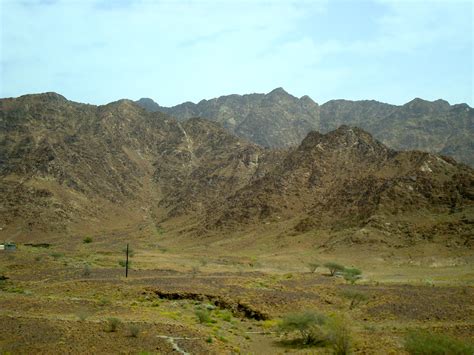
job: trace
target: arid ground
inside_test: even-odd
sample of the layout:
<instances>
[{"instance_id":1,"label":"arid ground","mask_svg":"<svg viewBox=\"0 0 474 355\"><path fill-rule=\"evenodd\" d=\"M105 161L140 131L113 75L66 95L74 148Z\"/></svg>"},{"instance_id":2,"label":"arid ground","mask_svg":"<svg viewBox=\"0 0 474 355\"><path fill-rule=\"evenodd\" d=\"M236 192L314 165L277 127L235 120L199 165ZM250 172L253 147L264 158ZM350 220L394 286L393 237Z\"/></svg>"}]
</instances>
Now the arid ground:
<instances>
[{"instance_id":1,"label":"arid ground","mask_svg":"<svg viewBox=\"0 0 474 355\"><path fill-rule=\"evenodd\" d=\"M474 258L469 250L435 247L427 243L409 248L384 248L377 244L358 244L335 247L320 247L313 236L261 237L257 243L251 234L226 240L206 238L185 241L165 231L151 238L134 236L132 231L114 236L91 236L89 244L78 238L74 243L54 242L48 247L18 245L17 251L0 252L0 274L9 278L0 282L0 348L3 353L21 354L56 353L102 353L163 354L179 352L197 354L220 353L267 354L290 353L333 353L330 345L308 346L297 341L297 333L279 333L277 325L286 313L301 311L311 311L342 318L350 331L351 352L363 354L404 354L403 343L407 329L421 328L450 335L471 342L474 336ZM337 276L332 277L323 265L314 272L307 265L313 261L321 265L330 261L361 269L363 278L352 284ZM127 279L120 263L124 260L124 249L128 241L132 250L131 269ZM344 294L353 289L366 295L367 299L350 309L350 301Z\"/></svg>"}]
</instances>

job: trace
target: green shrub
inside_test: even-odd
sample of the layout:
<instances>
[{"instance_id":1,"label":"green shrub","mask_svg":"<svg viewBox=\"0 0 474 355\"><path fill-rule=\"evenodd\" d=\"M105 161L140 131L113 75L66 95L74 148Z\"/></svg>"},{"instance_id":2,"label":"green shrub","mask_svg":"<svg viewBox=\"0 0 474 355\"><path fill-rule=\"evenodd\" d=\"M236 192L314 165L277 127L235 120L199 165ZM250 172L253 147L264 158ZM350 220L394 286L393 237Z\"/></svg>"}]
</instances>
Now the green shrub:
<instances>
[{"instance_id":1,"label":"green shrub","mask_svg":"<svg viewBox=\"0 0 474 355\"><path fill-rule=\"evenodd\" d=\"M304 312L296 313L285 315L279 325L279 330L283 332L299 332L301 339L304 344L317 344L325 341L325 337L321 328L327 318L323 315L307 311Z\"/></svg>"},{"instance_id":2,"label":"green shrub","mask_svg":"<svg viewBox=\"0 0 474 355\"><path fill-rule=\"evenodd\" d=\"M57 260L65 255L63 253L55 252L50 254L55 260Z\"/></svg>"},{"instance_id":3,"label":"green shrub","mask_svg":"<svg viewBox=\"0 0 474 355\"><path fill-rule=\"evenodd\" d=\"M121 321L117 318L111 317L113 318L108 318L107 323L107 331L110 332L116 332L118 328L118 327L121 323Z\"/></svg>"},{"instance_id":4,"label":"green shrub","mask_svg":"<svg viewBox=\"0 0 474 355\"><path fill-rule=\"evenodd\" d=\"M359 305L361 302L365 301L369 298L368 297L365 293L354 290L347 290L342 292L342 296L348 298L351 302L348 309L352 309Z\"/></svg>"},{"instance_id":5,"label":"green shrub","mask_svg":"<svg viewBox=\"0 0 474 355\"><path fill-rule=\"evenodd\" d=\"M118 264L122 267L126 267L126 260L119 260ZM131 269L132 267L132 262L130 259L128 262L128 268Z\"/></svg>"},{"instance_id":6,"label":"green shrub","mask_svg":"<svg viewBox=\"0 0 474 355\"><path fill-rule=\"evenodd\" d=\"M134 338L138 337L139 333L140 333L140 329L138 325L132 324L127 328L129 329L130 337L134 337Z\"/></svg>"},{"instance_id":7,"label":"green shrub","mask_svg":"<svg viewBox=\"0 0 474 355\"><path fill-rule=\"evenodd\" d=\"M92 243L93 239L89 236L87 238L86 236L83 240L83 243L88 244L88 243Z\"/></svg>"},{"instance_id":8,"label":"green shrub","mask_svg":"<svg viewBox=\"0 0 474 355\"><path fill-rule=\"evenodd\" d=\"M353 284L358 280L361 278L362 271L356 268L345 268L343 272L343 275L344 279L352 284Z\"/></svg>"},{"instance_id":9,"label":"green shrub","mask_svg":"<svg viewBox=\"0 0 474 355\"><path fill-rule=\"evenodd\" d=\"M111 304L111 302L108 298L102 297L99 301L99 306L106 306Z\"/></svg>"},{"instance_id":10,"label":"green shrub","mask_svg":"<svg viewBox=\"0 0 474 355\"><path fill-rule=\"evenodd\" d=\"M128 253L129 257L132 257L136 254L134 254L134 250L131 248L129 248ZM128 249L124 248L122 250L125 255L127 251L127 250Z\"/></svg>"},{"instance_id":11,"label":"green shrub","mask_svg":"<svg viewBox=\"0 0 474 355\"><path fill-rule=\"evenodd\" d=\"M341 272L345 270L345 267L337 263L333 262L327 262L329 263L325 263L324 266L329 269L331 277L332 276L334 276L336 272Z\"/></svg>"},{"instance_id":12,"label":"green shrub","mask_svg":"<svg viewBox=\"0 0 474 355\"><path fill-rule=\"evenodd\" d=\"M308 265L308 269L309 268L311 273L312 273L316 272L317 268L321 265L318 263L309 263Z\"/></svg>"},{"instance_id":13,"label":"green shrub","mask_svg":"<svg viewBox=\"0 0 474 355\"><path fill-rule=\"evenodd\" d=\"M201 323L211 323L212 321L211 317L211 313L209 310L205 309L197 309L195 312L195 314L200 324Z\"/></svg>"},{"instance_id":14,"label":"green shrub","mask_svg":"<svg viewBox=\"0 0 474 355\"><path fill-rule=\"evenodd\" d=\"M368 298L367 294L364 293L359 291L353 290L347 290L341 293L343 294L341 295L347 298L352 302L349 305L349 309L352 309L356 307L362 302L367 300Z\"/></svg>"},{"instance_id":15,"label":"green shrub","mask_svg":"<svg viewBox=\"0 0 474 355\"><path fill-rule=\"evenodd\" d=\"M91 274L91 267L89 265L85 265L83 271L83 276L86 277L90 276Z\"/></svg>"},{"instance_id":16,"label":"green shrub","mask_svg":"<svg viewBox=\"0 0 474 355\"><path fill-rule=\"evenodd\" d=\"M193 266L191 272L193 278L195 278L200 271L200 268L197 266Z\"/></svg>"},{"instance_id":17,"label":"green shrub","mask_svg":"<svg viewBox=\"0 0 474 355\"><path fill-rule=\"evenodd\" d=\"M232 314L231 312L227 310L222 310L224 311L219 312L217 316L223 320L227 322L230 322L232 319Z\"/></svg>"},{"instance_id":18,"label":"green shrub","mask_svg":"<svg viewBox=\"0 0 474 355\"><path fill-rule=\"evenodd\" d=\"M80 321L84 321L92 314L86 310L79 310L76 315L77 315L77 316Z\"/></svg>"},{"instance_id":19,"label":"green shrub","mask_svg":"<svg viewBox=\"0 0 474 355\"><path fill-rule=\"evenodd\" d=\"M443 355L447 354L460 355L472 355L474 352L474 345L462 341L446 335L419 330L413 330L408 332L405 338L404 347L409 354L418 355Z\"/></svg>"}]
</instances>

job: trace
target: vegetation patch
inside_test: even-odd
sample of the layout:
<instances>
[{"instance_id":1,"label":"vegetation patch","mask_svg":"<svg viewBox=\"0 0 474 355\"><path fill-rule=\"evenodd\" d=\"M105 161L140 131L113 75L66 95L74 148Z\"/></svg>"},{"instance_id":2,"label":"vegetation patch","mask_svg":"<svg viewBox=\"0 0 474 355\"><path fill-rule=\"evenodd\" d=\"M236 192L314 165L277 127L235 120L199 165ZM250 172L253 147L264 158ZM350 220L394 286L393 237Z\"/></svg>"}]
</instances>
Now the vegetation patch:
<instances>
[{"instance_id":1,"label":"vegetation patch","mask_svg":"<svg viewBox=\"0 0 474 355\"><path fill-rule=\"evenodd\" d=\"M422 330L410 330L405 337L404 348L409 354L418 355L442 355L446 354L465 355L470 355L474 354L474 345L449 336L437 333L432 333Z\"/></svg>"}]
</instances>

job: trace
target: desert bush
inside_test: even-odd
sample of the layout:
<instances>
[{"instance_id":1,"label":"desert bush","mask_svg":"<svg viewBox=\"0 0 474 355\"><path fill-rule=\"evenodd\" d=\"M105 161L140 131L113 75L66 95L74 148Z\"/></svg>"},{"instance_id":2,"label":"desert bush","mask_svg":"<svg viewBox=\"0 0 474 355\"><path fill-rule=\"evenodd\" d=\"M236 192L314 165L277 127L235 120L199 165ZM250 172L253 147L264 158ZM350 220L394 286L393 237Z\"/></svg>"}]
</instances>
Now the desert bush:
<instances>
[{"instance_id":1,"label":"desert bush","mask_svg":"<svg viewBox=\"0 0 474 355\"><path fill-rule=\"evenodd\" d=\"M200 271L199 266L193 266L191 272L193 278L195 278Z\"/></svg>"},{"instance_id":2,"label":"desert bush","mask_svg":"<svg viewBox=\"0 0 474 355\"><path fill-rule=\"evenodd\" d=\"M116 332L118 328L121 323L121 321L117 318L111 317L113 318L108 318L107 323L107 331L110 332Z\"/></svg>"},{"instance_id":3,"label":"desert bush","mask_svg":"<svg viewBox=\"0 0 474 355\"><path fill-rule=\"evenodd\" d=\"M126 267L126 260L119 260L118 264L122 267ZM128 262L128 268L131 269L132 267L132 262L130 259Z\"/></svg>"},{"instance_id":4,"label":"desert bush","mask_svg":"<svg viewBox=\"0 0 474 355\"><path fill-rule=\"evenodd\" d=\"M111 302L108 298L102 297L99 301L99 303L98 301L99 306L106 306L111 304Z\"/></svg>"},{"instance_id":5,"label":"desert bush","mask_svg":"<svg viewBox=\"0 0 474 355\"><path fill-rule=\"evenodd\" d=\"M77 316L80 321L84 321L88 318L89 318L91 314L86 310L82 309L84 310L79 310L76 314Z\"/></svg>"},{"instance_id":6,"label":"desert bush","mask_svg":"<svg viewBox=\"0 0 474 355\"><path fill-rule=\"evenodd\" d=\"M56 260L57 260L62 257L64 256L64 254L59 252L54 252L49 255L52 257Z\"/></svg>"},{"instance_id":7,"label":"desert bush","mask_svg":"<svg viewBox=\"0 0 474 355\"><path fill-rule=\"evenodd\" d=\"M326 316L308 311L305 312L293 313L284 316L279 326L279 330L283 332L299 332L299 333L304 344L316 344L324 342L325 336L321 328L321 326L326 322Z\"/></svg>"},{"instance_id":8,"label":"desert bush","mask_svg":"<svg viewBox=\"0 0 474 355\"><path fill-rule=\"evenodd\" d=\"M352 309L359 305L361 302L365 301L369 298L368 297L365 293L354 290L347 290L343 292L342 291L342 296L348 298L351 302L348 309Z\"/></svg>"},{"instance_id":9,"label":"desert bush","mask_svg":"<svg viewBox=\"0 0 474 355\"><path fill-rule=\"evenodd\" d=\"M463 355L470 355L474 354L474 345L462 341L446 335L419 330L413 330L408 332L405 337L404 348L409 354L418 355L442 355L446 354Z\"/></svg>"},{"instance_id":10,"label":"desert bush","mask_svg":"<svg viewBox=\"0 0 474 355\"><path fill-rule=\"evenodd\" d=\"M211 323L212 321L211 316L211 312L207 309L197 309L195 312L195 314L199 322L199 323L203 324L204 323Z\"/></svg>"},{"instance_id":11,"label":"desert bush","mask_svg":"<svg viewBox=\"0 0 474 355\"><path fill-rule=\"evenodd\" d=\"M83 276L86 277L90 276L91 274L91 267L89 265L85 265L83 271Z\"/></svg>"},{"instance_id":12,"label":"desert bush","mask_svg":"<svg viewBox=\"0 0 474 355\"><path fill-rule=\"evenodd\" d=\"M140 329L138 325L132 324L128 326L130 337L134 337L134 338L138 337L139 333L140 333Z\"/></svg>"},{"instance_id":13,"label":"desert bush","mask_svg":"<svg viewBox=\"0 0 474 355\"><path fill-rule=\"evenodd\" d=\"M128 253L129 257L134 257L135 254L133 253L135 253L133 249L131 248L129 248ZM125 255L127 251L127 249L125 248L123 248L122 251Z\"/></svg>"},{"instance_id":14,"label":"desert bush","mask_svg":"<svg viewBox=\"0 0 474 355\"><path fill-rule=\"evenodd\" d=\"M329 269L331 277L332 276L334 276L336 272L341 272L345 270L345 267L337 263L333 262L327 262L329 263L325 263L324 266Z\"/></svg>"},{"instance_id":15,"label":"desert bush","mask_svg":"<svg viewBox=\"0 0 474 355\"><path fill-rule=\"evenodd\" d=\"M87 238L86 236L83 240L83 243L88 244L88 243L92 243L93 239L89 236Z\"/></svg>"},{"instance_id":16,"label":"desert bush","mask_svg":"<svg viewBox=\"0 0 474 355\"><path fill-rule=\"evenodd\" d=\"M356 268L345 268L343 271L343 275L344 279L352 284L353 284L358 280L361 278L362 271Z\"/></svg>"},{"instance_id":17,"label":"desert bush","mask_svg":"<svg viewBox=\"0 0 474 355\"><path fill-rule=\"evenodd\" d=\"M310 263L309 262L308 267L310 270L310 272L314 273L320 265L319 263Z\"/></svg>"},{"instance_id":18,"label":"desert bush","mask_svg":"<svg viewBox=\"0 0 474 355\"><path fill-rule=\"evenodd\" d=\"M351 346L351 338L350 329L347 323L347 320L341 316L334 316L328 319L326 328L327 330L327 341L329 345L333 348L335 354L340 355L344 355L349 354Z\"/></svg>"},{"instance_id":19,"label":"desert bush","mask_svg":"<svg viewBox=\"0 0 474 355\"><path fill-rule=\"evenodd\" d=\"M230 322L232 319L232 313L228 310L224 310L220 312L219 311L218 317L227 322Z\"/></svg>"},{"instance_id":20,"label":"desert bush","mask_svg":"<svg viewBox=\"0 0 474 355\"><path fill-rule=\"evenodd\" d=\"M200 262L201 266L205 267L206 265L207 267L208 261L208 260L204 258L200 259Z\"/></svg>"}]
</instances>

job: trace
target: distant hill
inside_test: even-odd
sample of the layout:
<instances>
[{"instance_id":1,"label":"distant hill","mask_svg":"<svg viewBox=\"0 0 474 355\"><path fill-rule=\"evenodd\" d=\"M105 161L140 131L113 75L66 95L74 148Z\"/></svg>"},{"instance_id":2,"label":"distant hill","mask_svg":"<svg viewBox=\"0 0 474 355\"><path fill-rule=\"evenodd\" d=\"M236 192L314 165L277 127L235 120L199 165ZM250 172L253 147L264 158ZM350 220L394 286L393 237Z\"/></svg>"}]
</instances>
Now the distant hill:
<instances>
[{"instance_id":1,"label":"distant hill","mask_svg":"<svg viewBox=\"0 0 474 355\"><path fill-rule=\"evenodd\" d=\"M320 106L306 95L299 99L278 88L267 94L231 95L209 100L203 100L196 104L188 102L169 108L160 106L150 99L142 99L136 102L147 110L165 112L183 121L192 117L202 117L218 122L231 133L266 147L286 147L298 145L309 132L313 130L325 133L335 129L344 124L359 127L373 134L375 138L394 149L401 150L419 150L447 155L474 167L474 110L465 104L452 105L442 100L431 102L417 98L402 106L392 105L371 100L358 101L340 100L332 100Z\"/></svg>"},{"instance_id":2,"label":"distant hill","mask_svg":"<svg viewBox=\"0 0 474 355\"><path fill-rule=\"evenodd\" d=\"M20 241L42 240L46 237L75 238L90 232L110 235L117 239L128 231L149 236L157 231L163 223L181 237L212 236L229 239L234 233L245 233L261 226L278 225L277 233L312 233L321 229L360 244L377 242L399 247L424 242L448 243L460 247L471 247L474 204L474 170L449 158L416 151L398 152L386 146L361 129L344 125L326 134L311 130L297 147L282 149L268 149L235 136L214 122L199 118L192 118L181 122L164 113L147 111L132 101L123 99L100 107L72 102L54 92L0 100L0 228L0 239ZM268 105L275 101L275 107L291 107L284 102L302 103L279 90L260 99Z\"/></svg>"}]
</instances>

